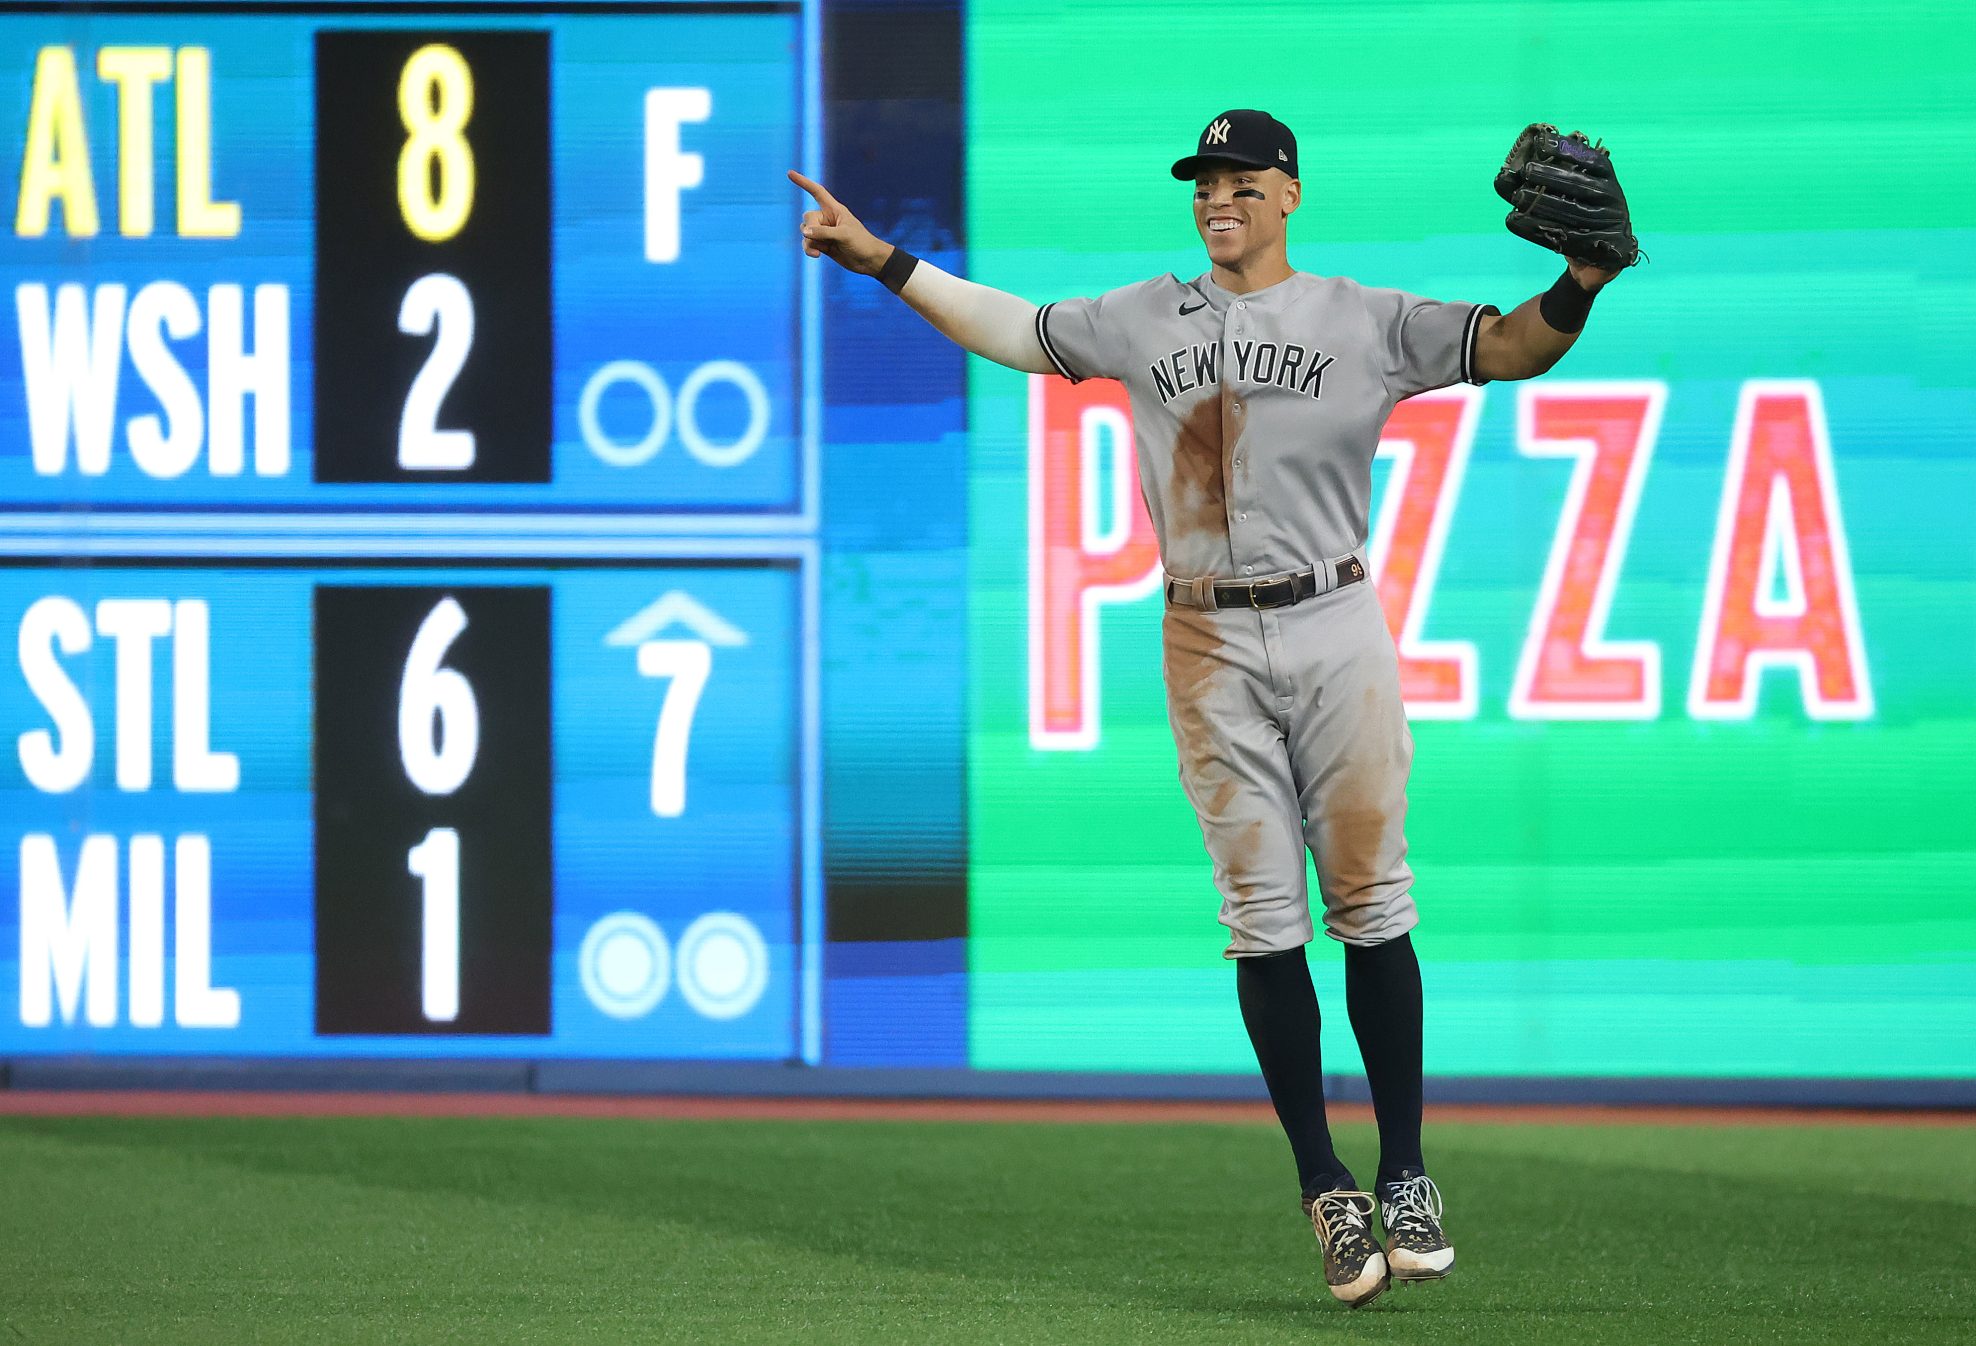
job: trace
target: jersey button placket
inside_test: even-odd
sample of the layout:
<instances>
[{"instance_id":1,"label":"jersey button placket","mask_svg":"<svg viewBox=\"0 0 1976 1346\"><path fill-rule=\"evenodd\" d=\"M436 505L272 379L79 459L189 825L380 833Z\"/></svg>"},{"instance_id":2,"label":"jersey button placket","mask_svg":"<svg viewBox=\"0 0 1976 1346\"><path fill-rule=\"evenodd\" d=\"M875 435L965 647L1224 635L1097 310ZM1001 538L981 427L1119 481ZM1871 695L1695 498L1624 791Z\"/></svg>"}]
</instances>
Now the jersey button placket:
<instances>
[{"instance_id":1,"label":"jersey button placket","mask_svg":"<svg viewBox=\"0 0 1976 1346\"><path fill-rule=\"evenodd\" d=\"M1234 433L1229 437L1237 449L1241 449L1241 433L1249 421L1249 405L1238 392L1229 394L1229 410L1235 422ZM1249 320L1234 315L1249 312L1249 299L1239 298L1229 306L1229 325L1233 330L1233 338L1241 338L1249 328ZM1232 470L1242 464L1240 455L1231 455L1227 496L1231 510L1235 504L1235 492L1241 488L1241 480ZM1239 556L1246 549L1235 542L1235 524L1247 524L1250 515L1245 512L1235 512L1235 518L1229 521L1229 552ZM1223 363L1221 370L1230 388L1235 384L1235 366ZM1253 575L1256 565L1243 565L1244 575Z\"/></svg>"},{"instance_id":2,"label":"jersey button placket","mask_svg":"<svg viewBox=\"0 0 1976 1346\"><path fill-rule=\"evenodd\" d=\"M1281 616L1275 609L1261 612L1265 654L1270 682L1280 709L1287 710L1291 703L1290 697L1291 689L1287 675L1280 625ZM1237 330L1246 337L1248 329L1246 320L1247 300L1238 300L1234 307L1244 315L1237 320ZM1243 574L1253 576L1256 572L1256 562L1243 565ZM1246 510L1237 510L1237 521L1245 524L1248 517ZM1242 550L1250 556L1256 553L1246 545ZM1238 419L1246 424L1245 414ZM1231 499L1233 495L1233 483L1231 483Z\"/></svg>"},{"instance_id":3,"label":"jersey button placket","mask_svg":"<svg viewBox=\"0 0 1976 1346\"><path fill-rule=\"evenodd\" d=\"M1233 342L1245 326L1234 314L1247 306L1239 299L1224 311L1224 334L1220 359L1220 375L1223 397L1223 435L1230 446L1230 465L1224 469L1224 506L1227 511L1231 560L1239 557L1244 549L1235 526L1239 520L1246 520L1246 513L1238 513L1235 508L1240 479L1233 469L1241 464L1239 453L1245 410L1242 398L1234 391L1233 368L1230 362ZM1245 567L1245 573L1253 573L1253 567Z\"/></svg>"},{"instance_id":4,"label":"jersey button placket","mask_svg":"<svg viewBox=\"0 0 1976 1346\"><path fill-rule=\"evenodd\" d=\"M1243 466L1242 434L1246 426L1246 400L1234 390L1234 368L1227 360L1234 339L1241 337L1247 330L1246 317L1236 315L1247 313L1246 300L1237 300L1230 307L1228 321L1231 336L1225 344L1222 368L1225 384L1231 391L1226 395L1230 421L1229 432L1234 450L1231 454L1225 495L1232 515L1230 522L1231 554L1238 559L1248 550L1245 530L1238 530L1236 525L1247 522L1247 511L1238 508L1238 494L1243 493L1244 479L1237 470ZM1255 564L1242 565L1243 575L1254 575Z\"/></svg>"},{"instance_id":5,"label":"jersey button placket","mask_svg":"<svg viewBox=\"0 0 1976 1346\"><path fill-rule=\"evenodd\" d=\"M1240 508L1240 478L1232 463L1239 461L1235 451L1239 450L1244 416L1244 407L1240 398L1232 394L1225 394L1224 432L1230 446L1229 465L1223 467L1225 507L1228 515L1231 558L1240 557L1245 549L1243 531L1236 526L1246 521L1248 513Z\"/></svg>"}]
</instances>

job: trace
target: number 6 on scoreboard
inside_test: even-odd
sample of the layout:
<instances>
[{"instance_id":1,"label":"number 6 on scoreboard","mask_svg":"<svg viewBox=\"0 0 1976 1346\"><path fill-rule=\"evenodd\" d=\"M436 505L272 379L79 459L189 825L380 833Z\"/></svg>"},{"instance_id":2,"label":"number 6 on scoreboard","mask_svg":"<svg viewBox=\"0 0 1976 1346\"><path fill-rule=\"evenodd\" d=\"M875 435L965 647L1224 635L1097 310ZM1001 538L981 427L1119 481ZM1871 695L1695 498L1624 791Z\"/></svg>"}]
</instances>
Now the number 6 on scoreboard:
<instances>
[{"instance_id":1,"label":"number 6 on scoreboard","mask_svg":"<svg viewBox=\"0 0 1976 1346\"><path fill-rule=\"evenodd\" d=\"M651 809L656 816L666 818L679 817L686 803L686 763L693 717L711 670L711 646L703 640L659 640L642 642L637 649L637 668L642 677L670 677L657 722L651 782Z\"/></svg>"},{"instance_id":2,"label":"number 6 on scoreboard","mask_svg":"<svg viewBox=\"0 0 1976 1346\"><path fill-rule=\"evenodd\" d=\"M403 666L399 690L397 723L401 765L408 780L426 796L453 795L466 782L478 755L480 732L478 706L471 682L462 674L442 663L448 651L469 623L458 600L447 595L431 609L419 626Z\"/></svg>"}]
</instances>

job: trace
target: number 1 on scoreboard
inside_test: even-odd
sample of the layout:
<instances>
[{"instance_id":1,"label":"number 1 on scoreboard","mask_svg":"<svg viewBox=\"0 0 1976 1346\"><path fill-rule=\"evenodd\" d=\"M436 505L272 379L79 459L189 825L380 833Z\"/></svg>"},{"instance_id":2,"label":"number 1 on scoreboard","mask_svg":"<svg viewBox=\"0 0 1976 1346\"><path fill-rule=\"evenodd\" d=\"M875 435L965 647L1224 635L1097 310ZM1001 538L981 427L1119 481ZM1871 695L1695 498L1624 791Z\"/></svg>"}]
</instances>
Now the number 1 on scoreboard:
<instances>
[{"instance_id":1,"label":"number 1 on scoreboard","mask_svg":"<svg viewBox=\"0 0 1976 1346\"><path fill-rule=\"evenodd\" d=\"M407 853L407 871L421 880L421 996L423 1017L432 1022L453 1022L459 1015L459 883L460 845L458 831L449 827L431 828L422 841Z\"/></svg>"}]
</instances>

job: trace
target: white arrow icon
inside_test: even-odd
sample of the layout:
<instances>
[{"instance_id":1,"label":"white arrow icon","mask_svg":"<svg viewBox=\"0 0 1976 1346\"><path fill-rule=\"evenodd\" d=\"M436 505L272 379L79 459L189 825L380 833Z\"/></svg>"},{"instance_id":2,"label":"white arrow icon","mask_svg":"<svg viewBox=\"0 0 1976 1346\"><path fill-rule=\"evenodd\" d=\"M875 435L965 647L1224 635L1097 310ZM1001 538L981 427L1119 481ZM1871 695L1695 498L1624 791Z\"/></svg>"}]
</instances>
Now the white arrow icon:
<instances>
[{"instance_id":1,"label":"white arrow icon","mask_svg":"<svg viewBox=\"0 0 1976 1346\"><path fill-rule=\"evenodd\" d=\"M749 642L745 632L684 592L676 590L667 593L622 623L604 637L605 645L617 647L633 647L641 645L677 622L682 623L696 636L710 645L721 647L743 647Z\"/></svg>"}]
</instances>

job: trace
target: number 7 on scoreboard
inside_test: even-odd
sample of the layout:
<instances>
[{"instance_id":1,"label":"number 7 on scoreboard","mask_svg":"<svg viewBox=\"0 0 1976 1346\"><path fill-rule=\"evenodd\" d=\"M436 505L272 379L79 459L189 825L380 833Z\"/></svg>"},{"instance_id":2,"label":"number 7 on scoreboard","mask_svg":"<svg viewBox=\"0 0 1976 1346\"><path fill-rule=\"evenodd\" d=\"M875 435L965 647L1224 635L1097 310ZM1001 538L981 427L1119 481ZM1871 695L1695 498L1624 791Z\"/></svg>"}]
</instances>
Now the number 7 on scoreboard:
<instances>
[{"instance_id":1,"label":"number 7 on scoreboard","mask_svg":"<svg viewBox=\"0 0 1976 1346\"><path fill-rule=\"evenodd\" d=\"M651 807L655 817L676 818L684 812L686 800L686 763L694 714L711 671L711 646L702 640L652 640L641 643L637 650L637 665L640 676L669 678L656 727L651 782Z\"/></svg>"}]
</instances>

